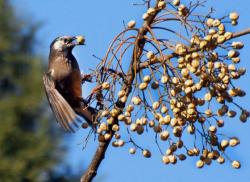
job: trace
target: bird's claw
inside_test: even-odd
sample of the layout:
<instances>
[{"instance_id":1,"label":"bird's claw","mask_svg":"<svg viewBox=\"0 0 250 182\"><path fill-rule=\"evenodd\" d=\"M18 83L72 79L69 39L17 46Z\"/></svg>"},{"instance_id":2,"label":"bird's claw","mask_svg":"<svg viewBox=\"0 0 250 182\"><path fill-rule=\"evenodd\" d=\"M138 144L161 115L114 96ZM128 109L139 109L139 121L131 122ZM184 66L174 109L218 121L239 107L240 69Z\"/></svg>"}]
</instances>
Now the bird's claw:
<instances>
[{"instance_id":1,"label":"bird's claw","mask_svg":"<svg viewBox=\"0 0 250 182\"><path fill-rule=\"evenodd\" d=\"M102 90L102 86L100 85L98 86L97 86L91 91L90 96L92 96Z\"/></svg>"},{"instance_id":2,"label":"bird's claw","mask_svg":"<svg viewBox=\"0 0 250 182\"><path fill-rule=\"evenodd\" d=\"M82 82L83 84L86 80L88 82L92 82L92 78L91 74L82 74L81 76Z\"/></svg>"}]
</instances>

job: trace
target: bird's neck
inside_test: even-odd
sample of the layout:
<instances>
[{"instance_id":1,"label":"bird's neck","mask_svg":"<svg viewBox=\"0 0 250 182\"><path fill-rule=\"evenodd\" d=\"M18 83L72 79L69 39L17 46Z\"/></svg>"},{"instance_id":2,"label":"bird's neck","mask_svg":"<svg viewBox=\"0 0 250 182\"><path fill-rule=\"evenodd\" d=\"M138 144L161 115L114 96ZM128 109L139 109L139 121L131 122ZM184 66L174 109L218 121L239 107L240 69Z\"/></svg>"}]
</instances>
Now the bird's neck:
<instances>
[{"instance_id":1,"label":"bird's neck","mask_svg":"<svg viewBox=\"0 0 250 182\"><path fill-rule=\"evenodd\" d=\"M52 59L56 57L58 57L69 58L74 57L72 53L72 50L56 51L58 50L51 50L49 56L50 59Z\"/></svg>"}]
</instances>

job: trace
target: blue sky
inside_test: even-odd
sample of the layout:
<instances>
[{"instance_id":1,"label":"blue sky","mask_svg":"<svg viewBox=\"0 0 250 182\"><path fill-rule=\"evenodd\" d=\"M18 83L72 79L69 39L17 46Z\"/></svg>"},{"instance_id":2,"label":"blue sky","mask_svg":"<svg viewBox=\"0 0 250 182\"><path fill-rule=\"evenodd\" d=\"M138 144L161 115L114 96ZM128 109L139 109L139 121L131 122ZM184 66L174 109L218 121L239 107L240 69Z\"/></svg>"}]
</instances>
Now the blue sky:
<instances>
[{"instance_id":1,"label":"blue sky","mask_svg":"<svg viewBox=\"0 0 250 182\"><path fill-rule=\"evenodd\" d=\"M136 19L139 26L142 22L141 17L145 9L139 6L133 6L132 3L141 2L138 0L111 0L105 1L63 0L11 0L17 9L17 14L24 14L30 20L35 22L39 21L43 23L42 29L38 33L38 37L37 52L46 58L48 54L50 42L56 37L62 35L84 35L86 38L86 47L78 47L73 51L78 60L82 71L88 72L88 68L94 68L98 61L91 56L94 54L100 57L104 56L106 50L113 37L123 29L123 19L126 23L131 19ZM249 140L250 136L249 127L250 123L242 124L237 119L229 120L225 129L225 133L238 136L241 140L241 145L229 152L232 158L242 161L242 168L239 170L234 170L228 162L223 165L213 164L200 170L195 167L195 159L189 157L185 162L181 162L174 166L172 165L166 166L162 164L160 155L156 152L151 159L145 159L139 154L132 156L127 153L128 148L117 149L110 147L95 180L101 179L106 182L131 182L135 181L142 182L149 182L153 181L162 182L183 182L189 181L196 182L200 181L207 182L213 181L242 182L248 182L250 178L250 144ZM96 145L93 141L89 142L88 148L82 151L81 142L88 133L85 131L80 131L74 136L67 135L68 139L67 142L70 147L70 151L66 160L76 171L85 169L90 161ZM217 10L216 15L223 15L227 14L231 11L236 11L240 13L240 23L238 28L232 30L238 30L250 27L248 7L250 6L250 0L240 0L236 1L230 0L208 0L208 6L212 6ZM242 61L240 64L249 70L250 36L244 37L245 47L241 55ZM250 94L250 89L249 85L250 75L249 72L237 83ZM238 102L249 109L250 96L249 94ZM84 86L84 95L88 94L89 89Z\"/></svg>"}]
</instances>

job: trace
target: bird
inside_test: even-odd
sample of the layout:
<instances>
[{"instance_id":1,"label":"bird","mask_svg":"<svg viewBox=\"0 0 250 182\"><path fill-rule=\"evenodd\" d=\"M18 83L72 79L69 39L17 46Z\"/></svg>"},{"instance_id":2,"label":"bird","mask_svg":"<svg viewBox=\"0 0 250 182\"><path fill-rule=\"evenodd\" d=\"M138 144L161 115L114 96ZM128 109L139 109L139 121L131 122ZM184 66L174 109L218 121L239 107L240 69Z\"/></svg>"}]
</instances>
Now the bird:
<instances>
[{"instance_id":1,"label":"bird","mask_svg":"<svg viewBox=\"0 0 250 182\"><path fill-rule=\"evenodd\" d=\"M86 121L94 129L94 122L96 117L96 111L93 107L89 106L88 102L82 96L82 78L78 63L76 59L72 53L73 47L80 45L84 45L85 41L84 36L60 36L53 40L50 46L50 49L48 65L48 71L44 74L43 79L44 86L48 101L51 108L57 121L66 131L73 132L77 131L82 125Z\"/></svg>"}]
</instances>

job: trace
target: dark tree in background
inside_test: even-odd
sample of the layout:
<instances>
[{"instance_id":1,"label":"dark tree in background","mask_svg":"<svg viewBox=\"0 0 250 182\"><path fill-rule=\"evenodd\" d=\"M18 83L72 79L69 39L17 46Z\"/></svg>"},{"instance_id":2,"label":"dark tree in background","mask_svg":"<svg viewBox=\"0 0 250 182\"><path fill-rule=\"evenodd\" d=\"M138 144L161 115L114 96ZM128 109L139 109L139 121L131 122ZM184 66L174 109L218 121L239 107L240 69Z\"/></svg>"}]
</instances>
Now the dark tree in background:
<instances>
[{"instance_id":1,"label":"dark tree in background","mask_svg":"<svg viewBox=\"0 0 250 182\"><path fill-rule=\"evenodd\" d=\"M14 10L9 1L5 0L0 0L0 181L5 182L38 181L67 181L55 174L52 169L59 163L63 153L59 140L60 133L52 128L55 122L51 122L49 115L46 111L48 107L44 105L43 101L44 95L41 80L44 69L43 63L39 57L35 55L33 48L35 45L34 39L37 27L24 20L19 18L14 14Z\"/></svg>"}]
</instances>

